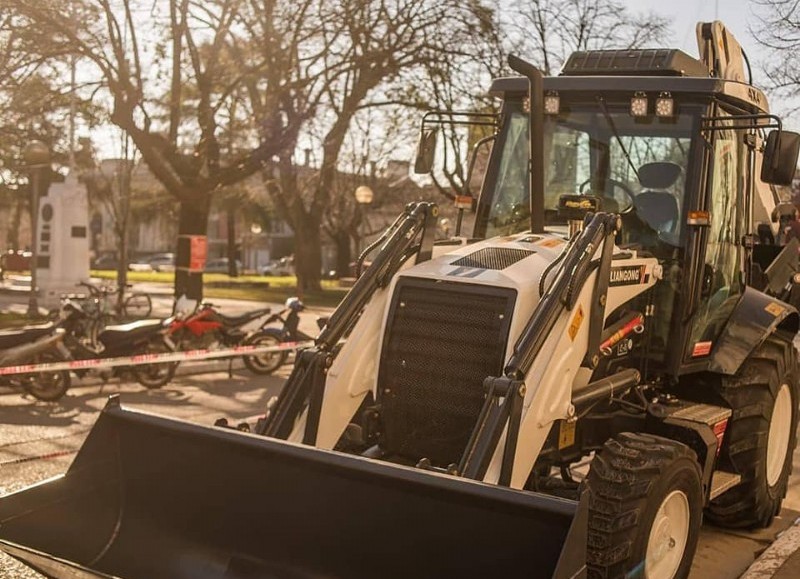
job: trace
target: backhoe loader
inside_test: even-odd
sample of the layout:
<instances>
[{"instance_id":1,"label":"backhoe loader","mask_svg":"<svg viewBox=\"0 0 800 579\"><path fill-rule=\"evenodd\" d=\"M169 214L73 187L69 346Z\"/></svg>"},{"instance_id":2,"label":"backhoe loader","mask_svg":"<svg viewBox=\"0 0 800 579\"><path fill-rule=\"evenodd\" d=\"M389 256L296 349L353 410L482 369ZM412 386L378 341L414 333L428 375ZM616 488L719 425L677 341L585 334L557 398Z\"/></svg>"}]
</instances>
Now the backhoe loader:
<instances>
[{"instance_id":1,"label":"backhoe loader","mask_svg":"<svg viewBox=\"0 0 800 579\"><path fill-rule=\"evenodd\" d=\"M474 236L435 241L436 204L411 203L375 246L371 262L316 338L315 346L299 352L289 379L251 432L192 424L124 408L112 397L66 475L0 498L0 548L50 577L147 579L540 577L677 579L688 576L703 518L722 526L748 528L769 526L785 496L798 420L798 359L791 342L798 330L798 312L768 290L790 283L791 267L769 267L793 261L785 249L757 244L756 230L776 231L770 215L778 200L776 188L794 177L800 136L784 130L761 92L746 79L742 49L720 22L698 24L699 60L677 50L584 51L572 54L559 76L544 78L532 64L510 56L514 77L497 79L490 90L503 101L499 114L474 117L491 126L491 152L475 212ZM418 169L430 168L437 126L471 120L471 116L438 112L423 121Z\"/></svg>"}]
</instances>

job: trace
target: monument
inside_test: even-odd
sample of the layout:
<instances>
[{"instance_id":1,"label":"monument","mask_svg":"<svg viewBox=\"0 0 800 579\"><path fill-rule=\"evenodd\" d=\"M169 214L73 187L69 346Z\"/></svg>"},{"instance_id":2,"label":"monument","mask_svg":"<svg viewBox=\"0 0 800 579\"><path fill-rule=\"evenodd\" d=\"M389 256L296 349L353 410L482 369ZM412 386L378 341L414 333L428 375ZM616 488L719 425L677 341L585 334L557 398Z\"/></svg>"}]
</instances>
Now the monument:
<instances>
[{"instance_id":1,"label":"monument","mask_svg":"<svg viewBox=\"0 0 800 579\"><path fill-rule=\"evenodd\" d=\"M39 198L38 224L36 240L38 252L36 268L36 276L39 293L40 305L49 308L57 307L61 293L77 292L76 283L89 279L89 258L90 240L88 224L88 202L86 190L72 171L64 182L51 184L46 196Z\"/></svg>"}]
</instances>

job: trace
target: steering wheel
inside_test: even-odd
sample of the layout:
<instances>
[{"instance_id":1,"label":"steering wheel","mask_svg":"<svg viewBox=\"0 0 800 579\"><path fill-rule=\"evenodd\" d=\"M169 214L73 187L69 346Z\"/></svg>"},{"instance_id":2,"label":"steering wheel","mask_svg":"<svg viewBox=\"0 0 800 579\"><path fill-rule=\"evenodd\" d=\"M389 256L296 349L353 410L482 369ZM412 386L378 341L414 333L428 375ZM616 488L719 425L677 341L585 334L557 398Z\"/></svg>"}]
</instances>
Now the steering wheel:
<instances>
[{"instance_id":1,"label":"steering wheel","mask_svg":"<svg viewBox=\"0 0 800 579\"><path fill-rule=\"evenodd\" d=\"M621 181L611 178L607 178L606 181L608 185L611 185L611 188L617 188L621 190L626 194L630 201L632 206L634 200L635 194L627 184ZM583 193L586 186L588 184L591 182L592 178L589 178L582 183L579 187L579 193Z\"/></svg>"}]
</instances>

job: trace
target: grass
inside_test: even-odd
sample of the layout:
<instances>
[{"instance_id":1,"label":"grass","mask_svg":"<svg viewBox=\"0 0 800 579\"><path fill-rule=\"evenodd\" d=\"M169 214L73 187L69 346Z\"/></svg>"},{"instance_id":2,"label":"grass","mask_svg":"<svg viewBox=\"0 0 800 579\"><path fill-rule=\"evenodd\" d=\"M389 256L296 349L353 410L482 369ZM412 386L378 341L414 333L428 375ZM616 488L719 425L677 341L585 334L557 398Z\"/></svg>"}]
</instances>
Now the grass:
<instances>
[{"instance_id":1,"label":"grass","mask_svg":"<svg viewBox=\"0 0 800 579\"><path fill-rule=\"evenodd\" d=\"M296 286L296 278L292 276L277 277L273 276L243 275L236 278L231 278L227 274L217 273L207 273L203 275L205 282L255 283L268 283L272 286L281 287ZM151 272L129 271L127 275L129 282L162 283L172 284L174 280L174 272ZM104 270L91 270L91 276L93 277L115 281L117 277L116 271Z\"/></svg>"},{"instance_id":2,"label":"grass","mask_svg":"<svg viewBox=\"0 0 800 579\"><path fill-rule=\"evenodd\" d=\"M289 297L297 295L296 278L292 276L268 276L246 275L235 278L231 278L225 274L204 274L204 297L236 299L266 302L283 302ZM348 290L338 287L338 281L330 280L322 280L322 292L307 293L302 298L306 305L313 307L336 307ZM174 281L174 272L128 272L128 281L134 283L162 283L172 285ZM94 271L90 274L96 278L116 280L116 271ZM224 282L223 286L216 285Z\"/></svg>"},{"instance_id":3,"label":"grass","mask_svg":"<svg viewBox=\"0 0 800 579\"><path fill-rule=\"evenodd\" d=\"M0 312L0 329L8 329L22 326L33 323L39 323L43 321L43 319L38 319L32 320L24 314L8 312Z\"/></svg>"}]
</instances>

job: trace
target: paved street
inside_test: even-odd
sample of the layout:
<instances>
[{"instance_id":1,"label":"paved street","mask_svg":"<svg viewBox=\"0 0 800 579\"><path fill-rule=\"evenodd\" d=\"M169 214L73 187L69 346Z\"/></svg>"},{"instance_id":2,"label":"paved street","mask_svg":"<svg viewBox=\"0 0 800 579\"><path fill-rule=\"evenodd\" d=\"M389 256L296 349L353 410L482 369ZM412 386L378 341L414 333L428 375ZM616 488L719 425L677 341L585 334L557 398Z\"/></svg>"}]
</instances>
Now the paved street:
<instances>
[{"instance_id":1,"label":"paved street","mask_svg":"<svg viewBox=\"0 0 800 579\"><path fill-rule=\"evenodd\" d=\"M236 360L230 378L226 362L206 363L200 367L182 366L175 381L161 390L148 391L136 384L114 381L104 383L95 378L79 383L58 404L46 404L10 391L0 391L0 415L3 426L0 430L0 495L65 472L109 395L120 392L123 404L143 410L209 425L222 416L237 419L247 419L261 413L268 399L278 393L290 369L287 365L274 376L253 376ZM792 523L800 514L800 452L795 452L796 468L783 512L771 529L752 533L723 531L705 526L691 576L695 579L732 579L738 577L772 541L777 533ZM40 577L4 555L0 557L0 578L28 579ZM234 300L213 299L224 313L237 314L266 304ZM154 297L154 315L167 315L171 309L171 299L167 294ZM325 313L311 311L302 317L301 330L314 334L316 314ZM19 297L0 295L0 308L12 300L19 301ZM278 309L281 304L267 304Z\"/></svg>"}]
</instances>

